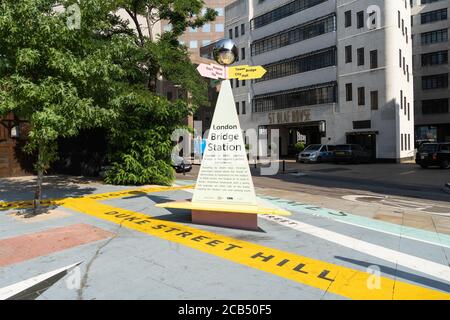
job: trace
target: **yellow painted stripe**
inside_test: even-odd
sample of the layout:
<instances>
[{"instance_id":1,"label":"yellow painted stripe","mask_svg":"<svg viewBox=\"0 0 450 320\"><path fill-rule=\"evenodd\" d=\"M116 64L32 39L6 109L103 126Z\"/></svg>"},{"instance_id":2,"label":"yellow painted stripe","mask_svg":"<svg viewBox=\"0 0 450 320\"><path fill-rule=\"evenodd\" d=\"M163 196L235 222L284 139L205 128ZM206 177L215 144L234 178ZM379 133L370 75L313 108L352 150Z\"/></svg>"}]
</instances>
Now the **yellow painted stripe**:
<instances>
[{"instance_id":1,"label":"yellow painted stripe","mask_svg":"<svg viewBox=\"0 0 450 320\"><path fill-rule=\"evenodd\" d=\"M99 200L106 200L134 196L151 193L160 192L172 191L177 190L190 189L194 187L194 185L188 185L184 186L168 187L159 186L143 188L130 189L119 191L96 194L92 194L84 196L78 198L85 198ZM20 209L31 208L33 205L33 200L25 200L21 201L4 202L0 201L0 211L3 211L13 209ZM43 207L54 205L64 205L65 201L71 198L63 198L59 199L44 199L41 203Z\"/></svg>"},{"instance_id":2,"label":"yellow painted stripe","mask_svg":"<svg viewBox=\"0 0 450 320\"><path fill-rule=\"evenodd\" d=\"M113 223L163 239L181 244L194 249L294 281L309 286L353 299L450 299L450 294L395 280L381 276L379 289L369 289L367 285L370 274L360 271L315 259L271 248L183 225L183 224L156 219L147 215L98 203L90 199L70 199L65 202L64 206Z\"/></svg>"}]
</instances>

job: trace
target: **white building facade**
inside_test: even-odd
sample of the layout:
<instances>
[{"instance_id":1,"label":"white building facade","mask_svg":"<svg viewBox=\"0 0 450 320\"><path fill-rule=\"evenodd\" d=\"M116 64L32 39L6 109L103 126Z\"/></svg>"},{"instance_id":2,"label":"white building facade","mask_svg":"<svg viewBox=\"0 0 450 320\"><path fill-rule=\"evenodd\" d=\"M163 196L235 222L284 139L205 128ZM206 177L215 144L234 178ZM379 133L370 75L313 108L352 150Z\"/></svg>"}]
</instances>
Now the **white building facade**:
<instances>
[{"instance_id":1,"label":"white building facade","mask_svg":"<svg viewBox=\"0 0 450 320\"><path fill-rule=\"evenodd\" d=\"M226 34L236 42L241 56L236 64L261 65L267 69L266 75L261 79L249 82L233 80L233 89L242 128L247 132L256 131L262 141L274 128L280 132L279 149L281 157L295 153L294 146L300 136L306 136L306 143L338 144L357 143L372 151L374 159L390 161L400 161L414 157L413 79L412 75L411 10L409 0L281 0L277 1L259 0L239 0L226 7L225 14ZM259 156L263 156L267 153L265 143L259 142ZM244 24L246 32L234 32Z\"/></svg>"}]
</instances>

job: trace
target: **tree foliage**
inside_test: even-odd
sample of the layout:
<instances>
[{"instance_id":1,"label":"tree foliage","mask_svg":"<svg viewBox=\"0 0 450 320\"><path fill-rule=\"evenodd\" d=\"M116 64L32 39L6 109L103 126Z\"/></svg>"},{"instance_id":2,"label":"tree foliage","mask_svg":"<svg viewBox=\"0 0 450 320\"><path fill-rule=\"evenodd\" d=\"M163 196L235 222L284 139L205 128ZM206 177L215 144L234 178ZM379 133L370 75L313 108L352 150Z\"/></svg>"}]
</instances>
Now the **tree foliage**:
<instances>
[{"instance_id":1,"label":"tree foliage","mask_svg":"<svg viewBox=\"0 0 450 320\"><path fill-rule=\"evenodd\" d=\"M78 2L74 0L0 0L0 116L10 112L30 122L31 128L26 151L39 154L35 167L40 177L57 156L57 138L74 136L84 129L103 126L110 129L111 159L114 163L107 180L113 183L169 183L173 176L170 166L170 131L182 124L184 118L206 99L206 86L201 80L190 61L186 48L180 45L177 39L188 27L197 27L214 18L215 12L210 10L201 16L202 0L117 0L113 1L95 0L85 0ZM121 19L117 13L121 9L127 11L133 22L141 14L151 26L161 19L168 20L174 28L155 40L150 33L145 34L140 24L131 24ZM157 96L155 81L161 75L194 97L189 101L168 102L165 98ZM71 29L67 23L70 17L66 10L54 10L58 5L66 8L76 3L80 6L81 23L78 29ZM35 198L40 199L40 180Z\"/></svg>"}]
</instances>

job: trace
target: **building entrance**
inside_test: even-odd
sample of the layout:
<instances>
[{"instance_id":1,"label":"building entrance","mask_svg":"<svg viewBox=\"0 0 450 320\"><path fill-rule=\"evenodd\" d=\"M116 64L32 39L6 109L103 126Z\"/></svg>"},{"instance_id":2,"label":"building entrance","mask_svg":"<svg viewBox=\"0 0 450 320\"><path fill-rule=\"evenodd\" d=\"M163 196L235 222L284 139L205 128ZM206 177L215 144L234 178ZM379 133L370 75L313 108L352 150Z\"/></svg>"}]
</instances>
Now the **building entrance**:
<instances>
[{"instance_id":1,"label":"building entrance","mask_svg":"<svg viewBox=\"0 0 450 320\"><path fill-rule=\"evenodd\" d=\"M294 125L274 126L268 128L270 133L270 129L278 129L280 134L278 147L279 153L279 158L295 158L297 151L295 147L296 143L300 141L304 142L305 146L312 144L321 144L321 135L318 124L313 124L311 125Z\"/></svg>"},{"instance_id":2,"label":"building entrance","mask_svg":"<svg viewBox=\"0 0 450 320\"><path fill-rule=\"evenodd\" d=\"M372 132L368 133L353 133L347 134L347 139L346 139L348 144L357 144L363 147L365 150L370 151L372 159L375 160L376 158L376 132Z\"/></svg>"}]
</instances>

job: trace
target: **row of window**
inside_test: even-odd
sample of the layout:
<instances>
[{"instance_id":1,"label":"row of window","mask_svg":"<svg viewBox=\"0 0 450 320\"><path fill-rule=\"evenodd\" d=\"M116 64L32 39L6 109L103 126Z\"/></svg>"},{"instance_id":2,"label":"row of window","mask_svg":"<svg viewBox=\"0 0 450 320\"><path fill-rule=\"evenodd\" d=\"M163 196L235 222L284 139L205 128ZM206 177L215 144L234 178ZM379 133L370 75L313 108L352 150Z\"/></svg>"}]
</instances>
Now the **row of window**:
<instances>
[{"instance_id":1,"label":"row of window","mask_svg":"<svg viewBox=\"0 0 450 320\"><path fill-rule=\"evenodd\" d=\"M357 29L360 29L364 27L365 16L365 12L364 11L360 11L356 13L356 25ZM344 18L345 28L348 28L352 26L352 12L353 11L349 10L344 13ZM370 27L376 26L377 23L376 18L376 13L377 12L373 11L369 13L369 14L371 25Z\"/></svg>"},{"instance_id":2,"label":"row of window","mask_svg":"<svg viewBox=\"0 0 450 320\"><path fill-rule=\"evenodd\" d=\"M448 19L448 12L447 8L442 8L444 9L441 9L424 13L421 14L421 24L426 24L439 21L446 20Z\"/></svg>"},{"instance_id":3,"label":"row of window","mask_svg":"<svg viewBox=\"0 0 450 320\"><path fill-rule=\"evenodd\" d=\"M407 43L409 42L409 38L408 29L405 25L405 21L404 20L401 16L401 12L399 10L397 14L398 16L398 28L402 30L402 34L405 36L406 42Z\"/></svg>"},{"instance_id":4,"label":"row of window","mask_svg":"<svg viewBox=\"0 0 450 320\"><path fill-rule=\"evenodd\" d=\"M409 134L401 134L401 138L400 136L401 142L401 151L410 151L411 149L411 135Z\"/></svg>"},{"instance_id":5,"label":"row of window","mask_svg":"<svg viewBox=\"0 0 450 320\"><path fill-rule=\"evenodd\" d=\"M234 29L234 38L238 38L239 36L239 26L235 26ZM241 24L240 27L240 36L245 35L245 24ZM228 30L229 32L229 39L233 39L233 28L232 28Z\"/></svg>"},{"instance_id":6,"label":"row of window","mask_svg":"<svg viewBox=\"0 0 450 320\"><path fill-rule=\"evenodd\" d=\"M281 32L255 41L251 45L251 55L254 56L280 48L286 46L312 38L316 37L323 34L336 31L336 18L334 14L318 19Z\"/></svg>"},{"instance_id":7,"label":"row of window","mask_svg":"<svg viewBox=\"0 0 450 320\"><path fill-rule=\"evenodd\" d=\"M421 56L421 62L422 66L428 66L437 65L448 64L448 52L449 51L446 50L442 51L434 52L423 54Z\"/></svg>"},{"instance_id":8,"label":"row of window","mask_svg":"<svg viewBox=\"0 0 450 320\"><path fill-rule=\"evenodd\" d=\"M328 0L295 0L288 3L253 19L250 22L251 29L256 29L262 27L286 17L307 9L327 1Z\"/></svg>"},{"instance_id":9,"label":"row of window","mask_svg":"<svg viewBox=\"0 0 450 320\"><path fill-rule=\"evenodd\" d=\"M409 83L410 79L409 65L406 64L406 58L407 57L403 56L403 53L401 49L399 49L399 67L403 69L403 74L407 76L407 80Z\"/></svg>"},{"instance_id":10,"label":"row of window","mask_svg":"<svg viewBox=\"0 0 450 320\"><path fill-rule=\"evenodd\" d=\"M246 86L246 80L242 80L234 79L234 82L233 79L230 79L231 88L236 87L234 88L239 88L241 86Z\"/></svg>"},{"instance_id":11,"label":"row of window","mask_svg":"<svg viewBox=\"0 0 450 320\"><path fill-rule=\"evenodd\" d=\"M268 112L274 110L285 109L306 106L310 106L337 102L337 84L334 82L324 84L306 87L272 93L271 94L259 95L255 96L252 102L252 108L253 112Z\"/></svg>"},{"instance_id":12,"label":"row of window","mask_svg":"<svg viewBox=\"0 0 450 320\"><path fill-rule=\"evenodd\" d=\"M422 114L437 114L448 113L449 111L449 101L448 97L443 99L439 99L423 100L422 103Z\"/></svg>"},{"instance_id":13,"label":"row of window","mask_svg":"<svg viewBox=\"0 0 450 320\"><path fill-rule=\"evenodd\" d=\"M424 90L437 89L448 88L448 73L444 73L444 74L431 75L427 76L422 76L422 89Z\"/></svg>"},{"instance_id":14,"label":"row of window","mask_svg":"<svg viewBox=\"0 0 450 320\"><path fill-rule=\"evenodd\" d=\"M436 30L428 32L422 33L421 36L421 44L424 45L432 44L436 43L447 42L448 40L448 29L439 29L441 30Z\"/></svg>"},{"instance_id":15,"label":"row of window","mask_svg":"<svg viewBox=\"0 0 450 320\"><path fill-rule=\"evenodd\" d=\"M400 110L403 110L404 115L407 116L409 122L411 119L411 111L410 104L407 100L406 94L405 96L402 89L400 92Z\"/></svg>"},{"instance_id":16,"label":"row of window","mask_svg":"<svg viewBox=\"0 0 450 320\"><path fill-rule=\"evenodd\" d=\"M369 64L371 69L379 68L378 67L378 50L371 50L369 54L369 60L370 58ZM357 54L357 65L360 66L364 66L365 64L365 49L363 46L362 48L358 48L356 52ZM353 61L353 50L351 45L345 47L345 63L352 63Z\"/></svg>"},{"instance_id":17,"label":"row of window","mask_svg":"<svg viewBox=\"0 0 450 320\"><path fill-rule=\"evenodd\" d=\"M200 41L196 40L190 40L188 45L190 49L195 49L199 47L199 43ZM202 46L210 45L211 41L210 39L204 39L206 40L202 40L201 43ZM185 45L185 42L181 40L180 43L180 44Z\"/></svg>"},{"instance_id":18,"label":"row of window","mask_svg":"<svg viewBox=\"0 0 450 320\"><path fill-rule=\"evenodd\" d=\"M370 105L372 110L378 110L379 106L378 91L370 91ZM365 87L358 87L357 90L357 96L358 100L357 102L359 106L364 106L366 105L366 101L365 92L366 91ZM346 101L349 102L353 101L353 84L348 82L345 86L346 97Z\"/></svg>"},{"instance_id":19,"label":"row of window","mask_svg":"<svg viewBox=\"0 0 450 320\"><path fill-rule=\"evenodd\" d=\"M310 71L337 65L336 62L337 51L335 47L325 49L298 56L267 65L263 65L267 72L263 77L254 81L256 82L261 82Z\"/></svg>"},{"instance_id":20,"label":"row of window","mask_svg":"<svg viewBox=\"0 0 450 320\"><path fill-rule=\"evenodd\" d=\"M246 101L242 101L241 103L237 102L235 104L236 106L236 110L238 115L240 114L245 115L246 113ZM240 112L240 105L242 108L242 112Z\"/></svg>"}]
</instances>

